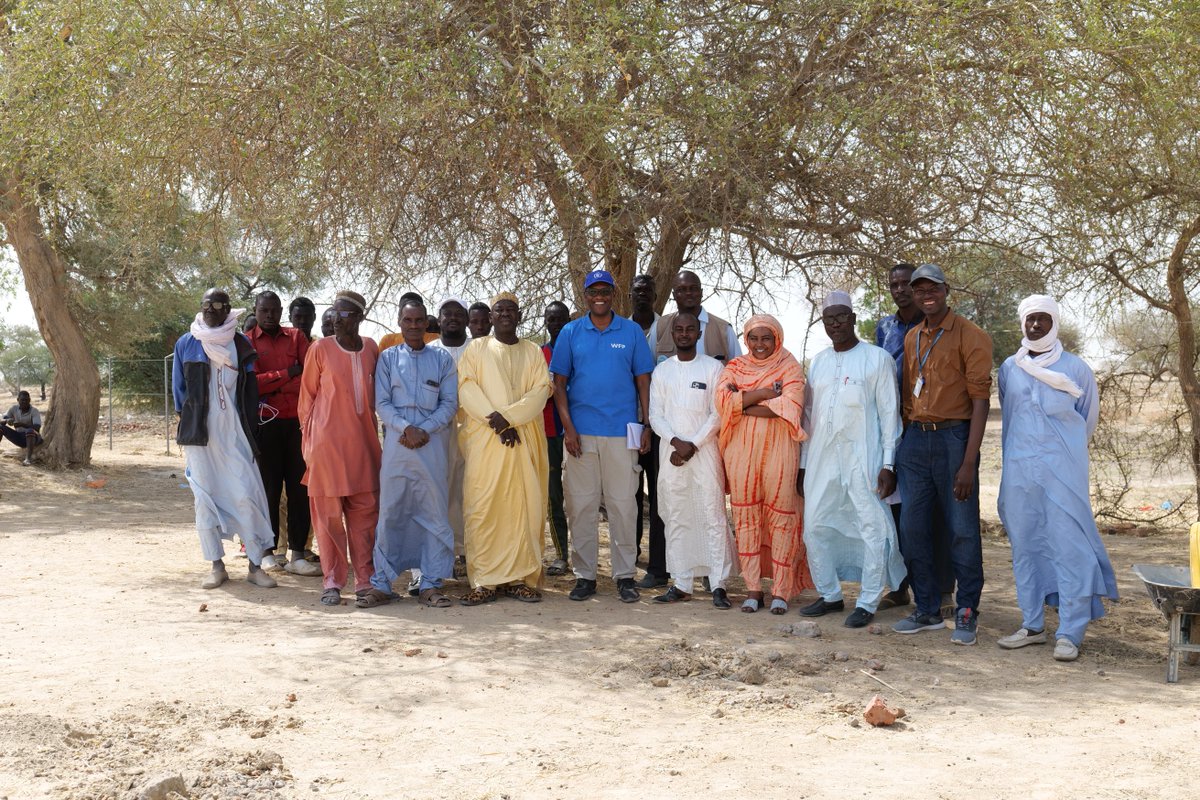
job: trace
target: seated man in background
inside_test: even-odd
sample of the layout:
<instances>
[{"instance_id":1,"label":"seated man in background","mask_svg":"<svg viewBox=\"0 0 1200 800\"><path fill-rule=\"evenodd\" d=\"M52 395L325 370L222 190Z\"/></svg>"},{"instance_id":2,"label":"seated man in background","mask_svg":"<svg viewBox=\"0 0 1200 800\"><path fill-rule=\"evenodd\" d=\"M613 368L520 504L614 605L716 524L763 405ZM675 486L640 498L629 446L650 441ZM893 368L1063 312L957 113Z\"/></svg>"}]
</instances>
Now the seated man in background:
<instances>
[{"instance_id":1,"label":"seated man in background","mask_svg":"<svg viewBox=\"0 0 1200 800\"><path fill-rule=\"evenodd\" d=\"M0 435L17 446L26 450L26 458L21 462L23 466L31 466L34 447L42 441L40 433L42 422L40 412L31 405L31 397L28 391L21 390L17 395L18 403L12 406L0 421Z\"/></svg>"}]
</instances>

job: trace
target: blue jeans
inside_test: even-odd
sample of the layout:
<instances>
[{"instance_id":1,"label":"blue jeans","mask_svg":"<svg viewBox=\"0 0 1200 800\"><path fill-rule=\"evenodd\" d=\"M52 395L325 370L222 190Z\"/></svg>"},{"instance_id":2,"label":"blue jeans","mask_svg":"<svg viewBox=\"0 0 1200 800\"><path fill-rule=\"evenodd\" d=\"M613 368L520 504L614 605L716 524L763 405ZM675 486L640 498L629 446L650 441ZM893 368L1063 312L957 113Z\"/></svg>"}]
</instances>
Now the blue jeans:
<instances>
[{"instance_id":1,"label":"blue jeans","mask_svg":"<svg viewBox=\"0 0 1200 800\"><path fill-rule=\"evenodd\" d=\"M902 502L899 536L900 546L908 571L918 612L925 614L938 614L941 590L935 575L934 558L934 542L939 516L945 527L957 587L956 606L977 610L984 581L980 532L978 472L978 459L975 465L975 485L966 501L958 501L953 494L954 476L963 462L969 430L969 422L952 427L928 432L912 425L906 429L897 454L897 473Z\"/></svg>"}]
</instances>

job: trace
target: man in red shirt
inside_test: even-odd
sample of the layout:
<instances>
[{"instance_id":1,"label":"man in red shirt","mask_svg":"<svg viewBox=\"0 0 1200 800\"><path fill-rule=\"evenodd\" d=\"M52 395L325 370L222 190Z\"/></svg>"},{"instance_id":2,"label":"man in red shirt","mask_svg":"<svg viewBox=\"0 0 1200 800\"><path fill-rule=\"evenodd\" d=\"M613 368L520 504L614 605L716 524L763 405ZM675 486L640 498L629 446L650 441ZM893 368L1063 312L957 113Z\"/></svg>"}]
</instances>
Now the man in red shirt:
<instances>
[{"instance_id":1,"label":"man in red shirt","mask_svg":"<svg viewBox=\"0 0 1200 800\"><path fill-rule=\"evenodd\" d=\"M320 567L305 560L304 552L311 526L311 519L307 489L301 482L306 470L301 448L301 434L297 408L303 366L310 342L300 329L281 327L282 303L276 292L264 291L257 296L255 302L256 328L247 335L259 356L256 373L259 395L257 438L259 450L258 464L266 494L276 548L280 547L280 501L284 484L287 490L287 536L290 553L284 568L290 573L307 576L322 576ZM279 568L274 552L268 551L261 564L266 569Z\"/></svg>"}]
</instances>

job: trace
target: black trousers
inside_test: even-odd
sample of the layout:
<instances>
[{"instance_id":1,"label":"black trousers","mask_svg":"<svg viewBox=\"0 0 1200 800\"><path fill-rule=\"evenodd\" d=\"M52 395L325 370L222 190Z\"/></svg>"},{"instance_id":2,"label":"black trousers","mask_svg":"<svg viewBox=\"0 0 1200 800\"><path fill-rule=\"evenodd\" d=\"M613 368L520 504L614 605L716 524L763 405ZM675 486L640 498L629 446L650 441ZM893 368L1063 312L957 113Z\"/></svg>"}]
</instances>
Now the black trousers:
<instances>
[{"instance_id":1,"label":"black trousers","mask_svg":"<svg viewBox=\"0 0 1200 800\"><path fill-rule=\"evenodd\" d=\"M660 437L653 435L650 453L639 454L638 462L641 470L636 498L637 506L637 540L639 556L642 550L645 499L648 492L649 500L649 547L647 572L659 578L669 579L665 558L665 525L658 512L658 489L657 484Z\"/></svg>"},{"instance_id":2,"label":"black trousers","mask_svg":"<svg viewBox=\"0 0 1200 800\"><path fill-rule=\"evenodd\" d=\"M303 553L311 528L311 518L307 489L301 482L307 467L302 456L300 423L297 419L276 419L258 426L257 437L259 450L258 465L266 494L276 549L280 547L280 503L283 487L287 487L287 545L290 550Z\"/></svg>"},{"instance_id":3,"label":"black trousers","mask_svg":"<svg viewBox=\"0 0 1200 800\"><path fill-rule=\"evenodd\" d=\"M568 540L568 527L564 505L564 492L562 479L564 454L564 436L547 436L549 467L548 487L549 491L549 517L551 537L555 548L557 558L565 561L569 559Z\"/></svg>"}]
</instances>

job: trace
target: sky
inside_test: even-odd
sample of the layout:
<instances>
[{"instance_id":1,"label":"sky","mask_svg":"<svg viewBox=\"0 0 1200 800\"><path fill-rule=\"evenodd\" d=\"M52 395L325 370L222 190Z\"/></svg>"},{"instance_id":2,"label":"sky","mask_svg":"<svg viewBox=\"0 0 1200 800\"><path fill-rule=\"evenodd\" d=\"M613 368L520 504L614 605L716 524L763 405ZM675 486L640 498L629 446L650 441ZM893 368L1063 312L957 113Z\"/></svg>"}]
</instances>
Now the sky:
<instances>
[{"instance_id":1,"label":"sky","mask_svg":"<svg viewBox=\"0 0 1200 800\"><path fill-rule=\"evenodd\" d=\"M748 304L740 304L741 297L735 292L711 292L704 301L704 309L734 324L738 332L748 315L746 305L750 305L756 313L771 313L779 319L784 329L784 345L802 360L811 357L830 344L819 321L819 310L813 309L806 296L806 286L799 277L779 287L770 291L760 288L748 298ZM35 318L19 272L9 252L0 261L0 311L6 324L36 326ZM1085 335L1080 354L1095 364L1104 361L1102 338L1096 335L1099 322L1084 311L1087 303L1081 298L1066 298L1062 316L1079 321ZM368 320L363 324L362 333L377 339L389 330ZM442 295L417 285L413 290L420 291L430 305L435 304ZM533 315L540 319L541 309L526 309L526 317ZM704 286L711 286L713 281L698 269ZM673 302L668 300L666 311L674 310ZM318 301L318 314L325 309ZM324 295L318 292L312 294L315 299ZM862 296L858 291L856 301Z\"/></svg>"},{"instance_id":2,"label":"sky","mask_svg":"<svg viewBox=\"0 0 1200 800\"><path fill-rule=\"evenodd\" d=\"M810 357L829 344L820 323L809 328L811 307L805 296L803 283L797 280L780 291L762 292L751 298L756 313L773 313L784 327L784 345L798 357ZM6 254L0 268L10 279L0 282L0 309L6 324L36 326L36 320L19 271L12 261L11 254ZM748 315L737 312L740 298L733 292L711 294L704 300L704 308L722 318L734 323L738 331ZM362 333L377 339L388 330L369 321L363 325ZM417 286L415 290L422 293L428 303L436 303L440 295L432 293L424 294L423 287ZM541 309L526 309L526 317L532 312L540 319ZM667 312L674 309L674 303L668 299ZM318 301L318 313L324 308ZM702 282L709 283L701 273ZM820 317L818 311L811 319Z\"/></svg>"}]
</instances>

